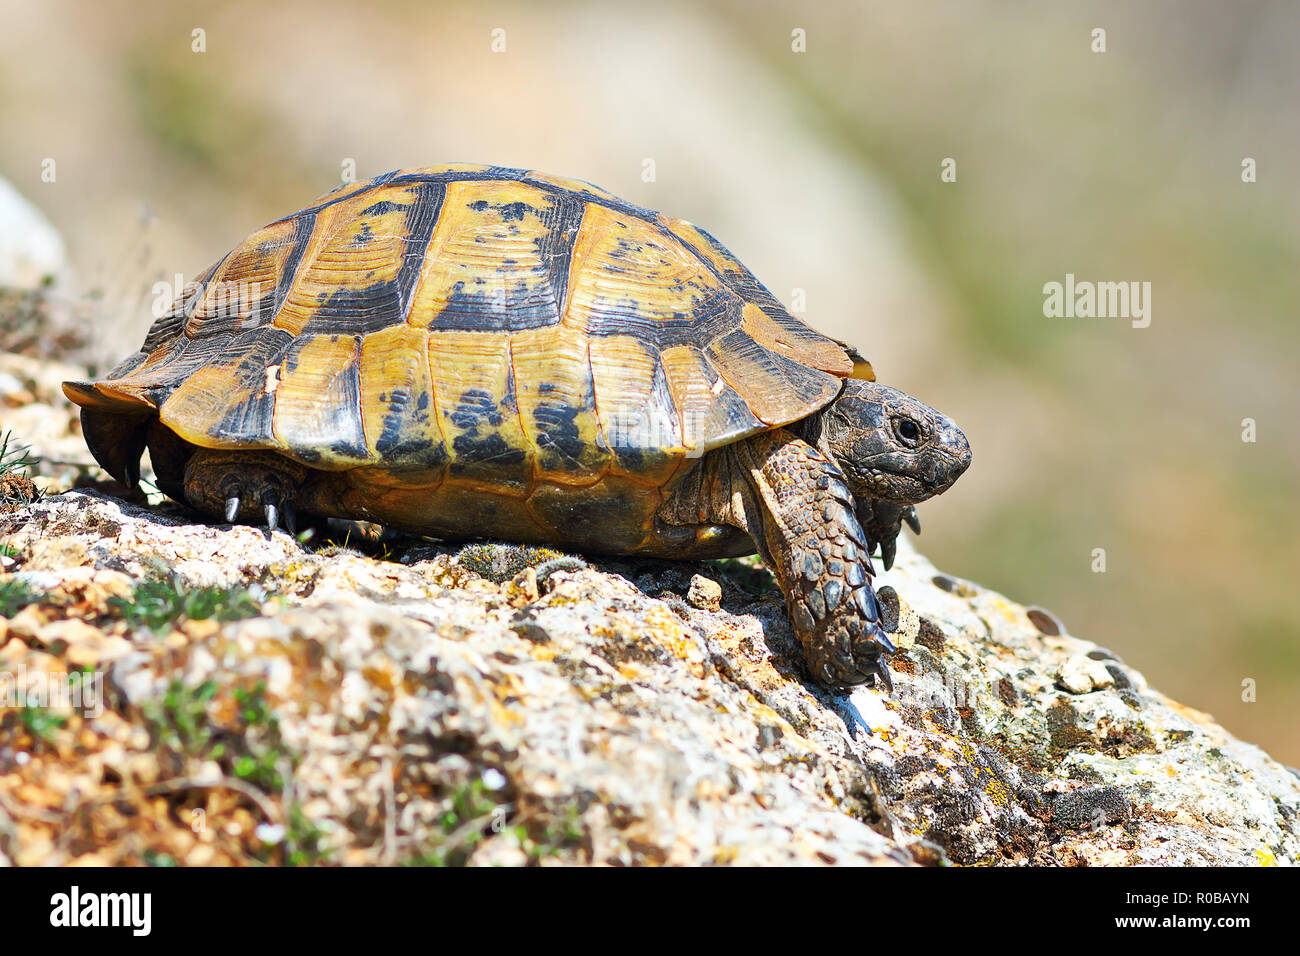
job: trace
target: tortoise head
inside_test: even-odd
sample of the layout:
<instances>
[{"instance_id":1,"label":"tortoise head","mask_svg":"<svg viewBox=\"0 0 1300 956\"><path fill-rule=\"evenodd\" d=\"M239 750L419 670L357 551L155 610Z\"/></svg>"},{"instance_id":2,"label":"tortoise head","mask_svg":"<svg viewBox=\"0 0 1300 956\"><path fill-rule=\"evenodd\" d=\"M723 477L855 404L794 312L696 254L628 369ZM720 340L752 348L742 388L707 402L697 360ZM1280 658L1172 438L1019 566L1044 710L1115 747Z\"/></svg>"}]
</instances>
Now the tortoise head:
<instances>
[{"instance_id":1,"label":"tortoise head","mask_svg":"<svg viewBox=\"0 0 1300 956\"><path fill-rule=\"evenodd\" d=\"M822 416L821 443L824 452L829 452L848 478L848 484L855 497L907 504L919 503L948 489L971 464L971 451L965 435L952 420L900 390L874 382L848 378L840 395L827 407Z\"/></svg>"},{"instance_id":2,"label":"tortoise head","mask_svg":"<svg viewBox=\"0 0 1300 956\"><path fill-rule=\"evenodd\" d=\"M880 543L886 569L892 564L894 541L904 520L919 532L919 523L911 506L946 491L971 464L971 450L965 435L952 420L902 391L869 380L847 379L840 394L821 415L819 447L841 467L856 501L859 520L872 543Z\"/></svg>"}]
</instances>

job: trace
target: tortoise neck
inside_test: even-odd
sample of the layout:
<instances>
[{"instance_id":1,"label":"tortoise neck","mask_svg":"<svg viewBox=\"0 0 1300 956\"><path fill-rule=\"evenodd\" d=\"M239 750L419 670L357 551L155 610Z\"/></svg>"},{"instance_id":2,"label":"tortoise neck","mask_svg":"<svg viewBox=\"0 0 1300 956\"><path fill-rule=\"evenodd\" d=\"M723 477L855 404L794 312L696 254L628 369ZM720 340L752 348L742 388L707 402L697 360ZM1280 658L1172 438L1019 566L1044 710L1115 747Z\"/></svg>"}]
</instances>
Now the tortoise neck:
<instances>
[{"instance_id":1,"label":"tortoise neck","mask_svg":"<svg viewBox=\"0 0 1300 956\"><path fill-rule=\"evenodd\" d=\"M797 421L788 424L783 427L817 449L833 461L835 460L828 445L823 439L823 423L824 409Z\"/></svg>"}]
</instances>

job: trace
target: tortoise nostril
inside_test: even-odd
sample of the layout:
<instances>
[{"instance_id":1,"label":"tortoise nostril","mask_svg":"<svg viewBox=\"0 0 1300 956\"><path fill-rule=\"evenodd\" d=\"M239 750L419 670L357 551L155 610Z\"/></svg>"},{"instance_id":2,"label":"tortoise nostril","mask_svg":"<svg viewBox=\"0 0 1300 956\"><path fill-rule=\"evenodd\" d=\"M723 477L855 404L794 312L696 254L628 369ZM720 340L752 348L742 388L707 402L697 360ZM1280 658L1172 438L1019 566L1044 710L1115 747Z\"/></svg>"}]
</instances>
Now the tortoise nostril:
<instances>
[{"instance_id":1,"label":"tortoise nostril","mask_svg":"<svg viewBox=\"0 0 1300 956\"><path fill-rule=\"evenodd\" d=\"M963 435L961 446L961 450L958 456L957 473L959 475L967 470L971 463L973 458L971 448Z\"/></svg>"}]
</instances>

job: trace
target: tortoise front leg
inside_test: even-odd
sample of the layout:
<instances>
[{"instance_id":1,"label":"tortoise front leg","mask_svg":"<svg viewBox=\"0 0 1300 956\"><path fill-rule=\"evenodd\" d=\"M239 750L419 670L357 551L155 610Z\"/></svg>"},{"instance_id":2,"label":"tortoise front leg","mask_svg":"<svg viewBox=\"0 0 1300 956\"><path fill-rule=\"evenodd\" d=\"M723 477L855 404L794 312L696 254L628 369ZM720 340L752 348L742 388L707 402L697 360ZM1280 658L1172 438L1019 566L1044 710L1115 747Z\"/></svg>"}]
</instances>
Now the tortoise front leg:
<instances>
[{"instance_id":1,"label":"tortoise front leg","mask_svg":"<svg viewBox=\"0 0 1300 956\"><path fill-rule=\"evenodd\" d=\"M672 523L683 523L682 504L693 501L709 520L738 526L748 531L783 592L791 620L812 674L820 683L836 689L863 683L874 676L887 687L891 684L881 652L895 650L882 628L870 579L873 574L864 533L855 515L854 501L837 466L804 441L779 428L714 451L660 514Z\"/></svg>"}]
</instances>

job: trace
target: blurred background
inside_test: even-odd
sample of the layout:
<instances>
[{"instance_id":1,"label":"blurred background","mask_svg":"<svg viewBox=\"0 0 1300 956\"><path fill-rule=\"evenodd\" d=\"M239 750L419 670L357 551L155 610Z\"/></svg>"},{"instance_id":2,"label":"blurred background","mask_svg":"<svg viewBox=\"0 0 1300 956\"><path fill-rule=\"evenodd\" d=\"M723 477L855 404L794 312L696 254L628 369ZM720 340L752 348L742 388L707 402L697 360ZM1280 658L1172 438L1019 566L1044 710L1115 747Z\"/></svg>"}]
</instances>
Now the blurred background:
<instances>
[{"instance_id":1,"label":"blurred background","mask_svg":"<svg viewBox=\"0 0 1300 956\"><path fill-rule=\"evenodd\" d=\"M1295 766L1300 764L1300 613L1296 599L1300 431L1297 427L1300 263L1300 8L1291 3L753 3L264 2L0 2L0 176L46 215L65 243L55 285L84 301L89 357L108 366L137 347L149 324L153 283L195 274L258 226L304 206L353 167L358 180L395 168L462 160L534 168L589 180L631 200L697 222L721 238L786 304L805 302L808 323L859 345L884 380L955 416L972 439L975 466L950 493L920 509L926 531L917 544L942 569L1055 611L1073 633L1112 649L1164 691ZM1069 273L1081 280L1151 282L1151 326L1137 330L1124 318L1045 318L1043 285ZM1256 161L1257 182L1242 182L1245 159ZM941 181L941 162L951 158L957 181ZM1105 549L1105 573L1093 571L1096 548ZM1256 700L1242 700L1246 679L1256 681ZM1258 440L1241 439L1249 417Z\"/></svg>"}]
</instances>

